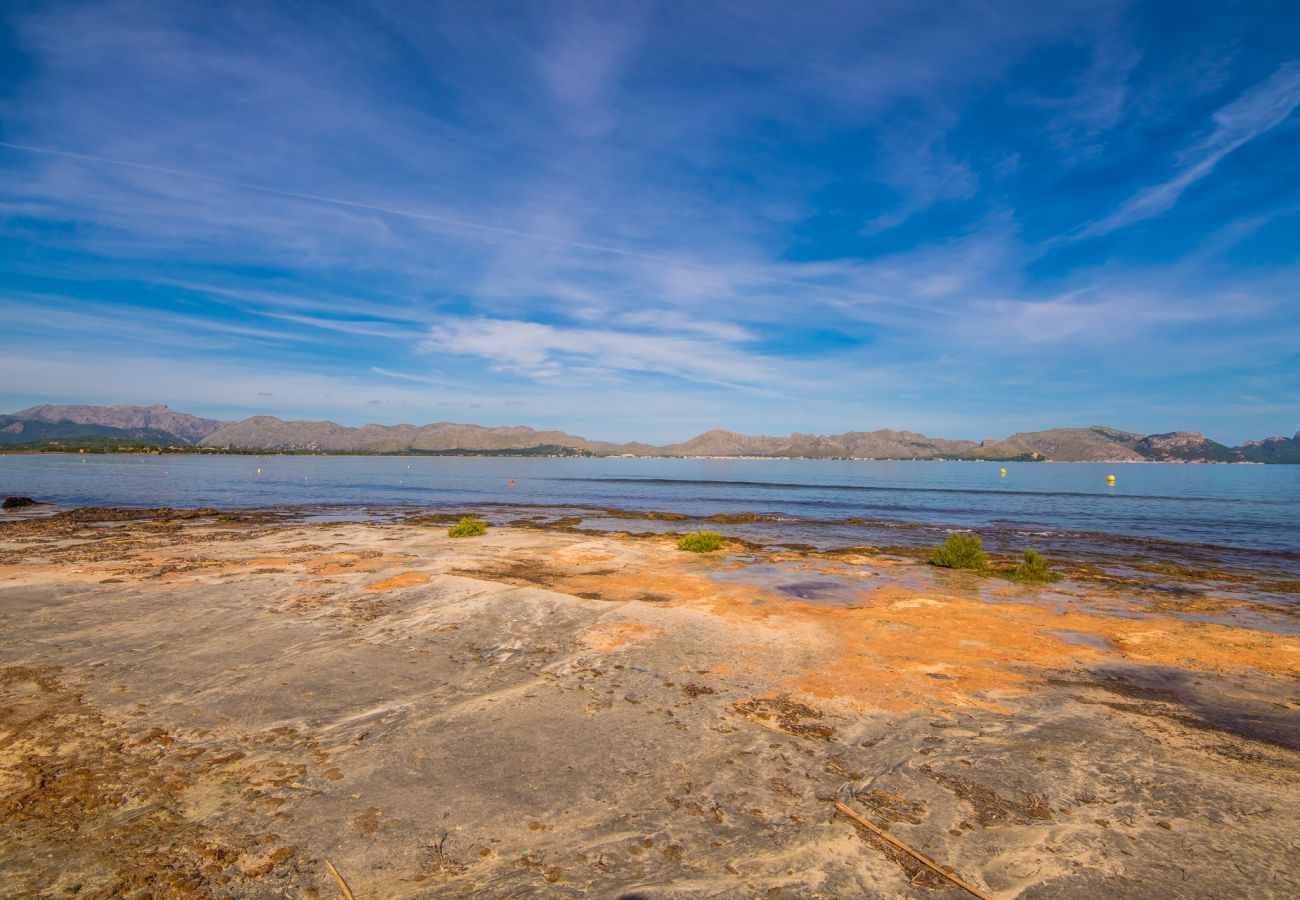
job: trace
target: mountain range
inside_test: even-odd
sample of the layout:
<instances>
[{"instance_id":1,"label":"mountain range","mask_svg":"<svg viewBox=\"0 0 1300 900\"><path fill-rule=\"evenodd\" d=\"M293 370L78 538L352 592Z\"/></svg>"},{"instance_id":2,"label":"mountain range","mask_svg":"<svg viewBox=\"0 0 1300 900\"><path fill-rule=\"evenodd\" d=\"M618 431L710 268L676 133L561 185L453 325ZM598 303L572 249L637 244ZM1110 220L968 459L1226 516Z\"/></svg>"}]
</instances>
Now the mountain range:
<instances>
[{"instance_id":1,"label":"mountain range","mask_svg":"<svg viewBox=\"0 0 1300 900\"><path fill-rule=\"evenodd\" d=\"M443 422L418 426L368 424L354 428L327 421L284 420L266 415L226 422L179 413L162 404L144 407L127 405L107 406L41 405L0 417L0 448L54 449L93 439L97 446L154 445L232 450L319 453L372 453L586 455L625 455L679 457L749 456L794 458L953 459L1080 461L1147 461L1300 463L1300 431L1293 437L1272 437L1233 448L1213 441L1196 431L1145 435L1099 426L1016 433L1004 439L969 440L934 438L914 432L883 429L830 435L794 434L786 436L751 435L716 429L681 443L662 445L594 441L558 431L539 431L526 426L491 427Z\"/></svg>"}]
</instances>

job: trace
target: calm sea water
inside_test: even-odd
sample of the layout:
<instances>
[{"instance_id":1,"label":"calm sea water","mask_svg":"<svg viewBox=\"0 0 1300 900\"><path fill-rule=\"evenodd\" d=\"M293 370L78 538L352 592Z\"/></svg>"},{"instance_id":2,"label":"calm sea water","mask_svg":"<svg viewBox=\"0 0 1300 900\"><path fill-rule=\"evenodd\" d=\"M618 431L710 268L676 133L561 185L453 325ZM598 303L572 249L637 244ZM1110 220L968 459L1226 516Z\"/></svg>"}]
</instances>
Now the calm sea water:
<instances>
[{"instance_id":1,"label":"calm sea water","mask_svg":"<svg viewBox=\"0 0 1300 900\"><path fill-rule=\"evenodd\" d=\"M1300 466L1258 466L1060 463L1006 464L1007 476L999 476L1000 463L776 460L549 459L271 456L14 455L0 455L0 493L26 495L65 507L95 505L243 508L293 506L454 509L518 506L572 507L599 521L598 509L678 512L693 515L763 513L780 517L779 522L721 529L816 543L909 543L932 540L932 533L951 527L974 529L1008 545L1039 537L1038 543L1087 535L1232 547L1300 558Z\"/></svg>"}]
</instances>

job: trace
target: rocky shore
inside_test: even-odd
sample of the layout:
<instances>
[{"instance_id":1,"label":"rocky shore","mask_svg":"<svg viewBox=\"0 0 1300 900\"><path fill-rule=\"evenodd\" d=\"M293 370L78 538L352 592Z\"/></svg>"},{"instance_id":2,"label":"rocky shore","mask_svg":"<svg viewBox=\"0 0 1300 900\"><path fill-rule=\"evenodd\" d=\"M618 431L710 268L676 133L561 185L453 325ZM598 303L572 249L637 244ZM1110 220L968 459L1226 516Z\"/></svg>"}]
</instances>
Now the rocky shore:
<instances>
[{"instance_id":1,"label":"rocky shore","mask_svg":"<svg viewBox=\"0 0 1300 900\"><path fill-rule=\"evenodd\" d=\"M0 892L7 896L339 896L330 862L358 896L850 897L965 896L960 889L836 810L840 802L992 896L1294 896L1300 775L1300 631L1292 608L1243 609L1171 577L1158 590L1072 579L1043 588L937 569L891 554L729 548L709 556L680 553L669 535L590 534L554 526L493 527L484 537L450 540L444 518L417 515L386 522L303 521L282 514L94 510L0 524Z\"/></svg>"}]
</instances>

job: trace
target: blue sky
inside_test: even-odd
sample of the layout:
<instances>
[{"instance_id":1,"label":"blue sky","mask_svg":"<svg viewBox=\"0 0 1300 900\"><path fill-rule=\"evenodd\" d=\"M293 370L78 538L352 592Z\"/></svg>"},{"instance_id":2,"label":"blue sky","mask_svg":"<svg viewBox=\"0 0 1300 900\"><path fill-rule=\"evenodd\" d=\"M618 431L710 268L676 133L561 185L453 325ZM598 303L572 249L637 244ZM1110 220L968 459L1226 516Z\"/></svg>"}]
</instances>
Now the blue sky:
<instances>
[{"instance_id":1,"label":"blue sky","mask_svg":"<svg viewBox=\"0 0 1300 900\"><path fill-rule=\"evenodd\" d=\"M219 418L258 414L382 423L450 421L559 427L594 438L680 440L712 426L769 434L902 428L975 439L1031 428L1100 423L1147 432L1197 428L1227 443L1297 430L1300 410L1300 5L1282 3L848 2L220 4L7 2L0 13L0 284L5 339L0 349L0 399L9 410L37 402L158 402Z\"/></svg>"}]
</instances>

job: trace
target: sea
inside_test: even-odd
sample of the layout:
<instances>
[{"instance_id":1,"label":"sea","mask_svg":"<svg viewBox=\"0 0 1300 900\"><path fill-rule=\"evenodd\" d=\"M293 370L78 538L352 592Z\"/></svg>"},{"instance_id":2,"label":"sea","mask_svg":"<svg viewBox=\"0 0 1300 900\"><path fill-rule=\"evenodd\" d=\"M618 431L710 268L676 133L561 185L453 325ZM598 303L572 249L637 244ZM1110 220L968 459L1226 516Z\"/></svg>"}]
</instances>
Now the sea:
<instances>
[{"instance_id":1,"label":"sea","mask_svg":"<svg viewBox=\"0 0 1300 900\"><path fill-rule=\"evenodd\" d=\"M836 547L913 547L933 544L951 530L975 531L991 550L1037 549L1107 559L1119 553L1201 565L1263 566L1300 577L1300 466L1126 463L1029 463L833 460L220 455L0 454L0 494L28 496L49 504L43 511L89 506L244 509L273 508L305 516L349 519L431 513L475 512L497 522L577 518L583 528L630 531L681 531L698 523L757 543ZM646 518L651 512L692 518Z\"/></svg>"}]
</instances>

